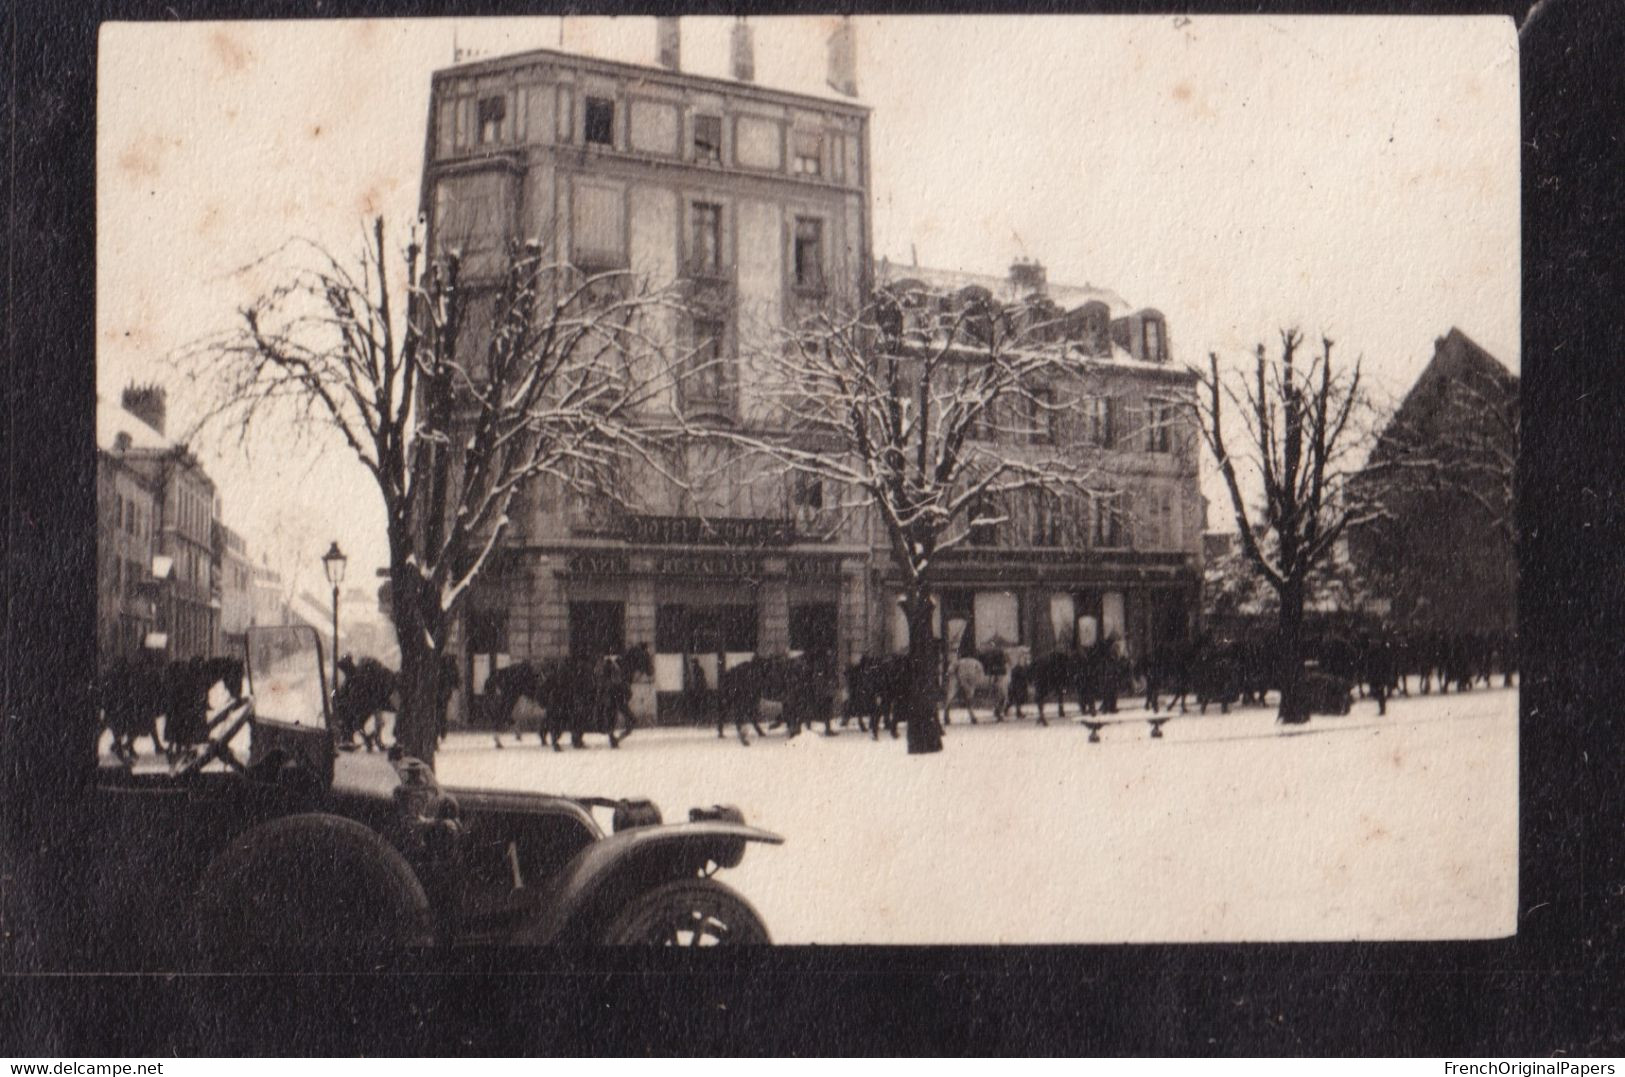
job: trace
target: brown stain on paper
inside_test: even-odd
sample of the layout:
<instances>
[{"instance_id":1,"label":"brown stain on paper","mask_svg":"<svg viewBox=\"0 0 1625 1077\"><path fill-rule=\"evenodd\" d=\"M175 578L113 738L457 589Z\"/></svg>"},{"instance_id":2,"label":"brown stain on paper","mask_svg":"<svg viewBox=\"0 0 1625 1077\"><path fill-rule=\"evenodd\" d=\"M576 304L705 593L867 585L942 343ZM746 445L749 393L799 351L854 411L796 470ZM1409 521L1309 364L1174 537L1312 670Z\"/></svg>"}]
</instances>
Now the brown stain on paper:
<instances>
[{"instance_id":1,"label":"brown stain on paper","mask_svg":"<svg viewBox=\"0 0 1625 1077\"><path fill-rule=\"evenodd\" d=\"M379 177L370 181L364 191L358 198L356 204L357 213L369 217L377 215L387 203L389 195L399 189L402 183L400 177Z\"/></svg>"},{"instance_id":2,"label":"brown stain on paper","mask_svg":"<svg viewBox=\"0 0 1625 1077\"><path fill-rule=\"evenodd\" d=\"M247 68L254 58L251 51L226 30L216 30L210 35L209 44L211 52L218 63L230 73L240 73Z\"/></svg>"},{"instance_id":3,"label":"brown stain on paper","mask_svg":"<svg viewBox=\"0 0 1625 1077\"><path fill-rule=\"evenodd\" d=\"M160 176L163 158L169 151L181 148L184 143L179 138L147 133L132 138L119 153L116 162L119 171L134 184L143 185Z\"/></svg>"}]
</instances>

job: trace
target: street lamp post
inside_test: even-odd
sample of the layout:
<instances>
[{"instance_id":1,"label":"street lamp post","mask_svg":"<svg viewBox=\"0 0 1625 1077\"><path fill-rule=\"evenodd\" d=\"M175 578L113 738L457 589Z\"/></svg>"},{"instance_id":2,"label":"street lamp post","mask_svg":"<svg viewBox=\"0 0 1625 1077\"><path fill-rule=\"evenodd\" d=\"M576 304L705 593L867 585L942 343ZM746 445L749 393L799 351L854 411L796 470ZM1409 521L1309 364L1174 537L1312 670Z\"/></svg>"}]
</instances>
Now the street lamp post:
<instances>
[{"instance_id":1,"label":"street lamp post","mask_svg":"<svg viewBox=\"0 0 1625 1077\"><path fill-rule=\"evenodd\" d=\"M325 575L332 587L333 627L332 682L330 690L336 691L338 671L337 667L339 643L338 626L339 589L343 579L347 562L346 558L335 540L322 558Z\"/></svg>"}]
</instances>

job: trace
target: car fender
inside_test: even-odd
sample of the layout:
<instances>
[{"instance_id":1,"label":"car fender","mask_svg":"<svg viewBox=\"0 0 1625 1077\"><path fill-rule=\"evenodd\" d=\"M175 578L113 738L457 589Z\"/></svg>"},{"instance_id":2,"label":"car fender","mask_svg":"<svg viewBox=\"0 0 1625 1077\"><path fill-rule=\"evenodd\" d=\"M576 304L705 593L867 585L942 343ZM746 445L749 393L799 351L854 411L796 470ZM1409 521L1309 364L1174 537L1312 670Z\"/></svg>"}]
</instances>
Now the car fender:
<instances>
[{"instance_id":1,"label":"car fender","mask_svg":"<svg viewBox=\"0 0 1625 1077\"><path fill-rule=\"evenodd\" d=\"M594 842L574 857L551 886L547 901L539 903L539 914L522 925L512 941L520 945L587 942L594 925L615 912L628 897L672 880L698 874L710 862L729 867L737 865L747 841L778 845L785 840L779 835L756 827L723 821L706 821L662 826L634 827Z\"/></svg>"}]
</instances>

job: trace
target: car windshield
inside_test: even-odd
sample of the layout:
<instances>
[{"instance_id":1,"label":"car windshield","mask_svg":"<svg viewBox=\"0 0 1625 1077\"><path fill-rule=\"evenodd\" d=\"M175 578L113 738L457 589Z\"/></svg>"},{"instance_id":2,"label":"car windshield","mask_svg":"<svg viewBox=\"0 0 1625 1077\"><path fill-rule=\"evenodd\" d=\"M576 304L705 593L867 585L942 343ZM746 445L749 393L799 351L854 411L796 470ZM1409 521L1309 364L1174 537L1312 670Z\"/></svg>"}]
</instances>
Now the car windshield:
<instances>
[{"instance_id":1,"label":"car windshield","mask_svg":"<svg viewBox=\"0 0 1625 1077\"><path fill-rule=\"evenodd\" d=\"M249 627L246 640L246 661L249 690L253 697L256 718L316 728L326 728L323 700L325 688L321 648L316 631L308 625Z\"/></svg>"}]
</instances>

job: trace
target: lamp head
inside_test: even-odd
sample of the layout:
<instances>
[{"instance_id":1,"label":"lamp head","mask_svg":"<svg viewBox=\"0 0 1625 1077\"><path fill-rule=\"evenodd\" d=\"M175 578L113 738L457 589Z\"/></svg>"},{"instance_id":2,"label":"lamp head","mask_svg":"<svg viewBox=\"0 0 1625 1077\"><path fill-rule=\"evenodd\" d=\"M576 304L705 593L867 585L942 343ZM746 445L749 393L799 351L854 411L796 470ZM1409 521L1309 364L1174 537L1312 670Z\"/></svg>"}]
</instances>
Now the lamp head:
<instances>
[{"instance_id":1,"label":"lamp head","mask_svg":"<svg viewBox=\"0 0 1625 1077\"><path fill-rule=\"evenodd\" d=\"M324 567L324 572L329 583L335 587L339 586L343 579L347 561L346 557L334 541L321 559Z\"/></svg>"}]
</instances>

